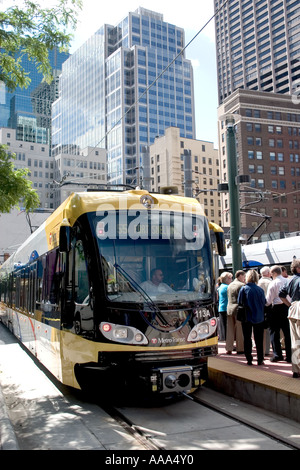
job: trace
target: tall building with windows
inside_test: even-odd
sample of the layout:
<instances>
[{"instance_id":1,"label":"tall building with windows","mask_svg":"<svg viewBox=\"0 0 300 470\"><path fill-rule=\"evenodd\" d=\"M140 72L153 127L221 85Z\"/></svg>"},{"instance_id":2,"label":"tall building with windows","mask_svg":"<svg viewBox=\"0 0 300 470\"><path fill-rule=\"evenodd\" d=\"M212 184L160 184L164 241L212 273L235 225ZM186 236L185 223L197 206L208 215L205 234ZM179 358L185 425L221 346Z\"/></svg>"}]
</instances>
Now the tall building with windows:
<instances>
[{"instance_id":1,"label":"tall building with windows","mask_svg":"<svg viewBox=\"0 0 300 470\"><path fill-rule=\"evenodd\" d=\"M300 110L299 105L300 83L300 1L290 0L230 0L221 8L222 0L215 0L215 11L219 10L215 21L219 108L219 145L222 181L226 182L228 178L228 159L226 141L226 116L235 115L236 142L239 174L250 175L250 184L240 186L241 223L247 237L253 234L258 237L264 232L279 237L284 232L299 231L298 213L300 213L299 186L299 162ZM229 196L225 193L222 197L223 226L229 226L230 222Z\"/></svg>"},{"instance_id":2,"label":"tall building with windows","mask_svg":"<svg viewBox=\"0 0 300 470\"><path fill-rule=\"evenodd\" d=\"M226 128L224 116L228 114L236 115L236 143L239 175L250 175L250 182L240 186L240 198L242 234L248 237L255 232L255 237L269 233L274 237L279 238L283 233L300 232L299 218L300 214L300 108L299 104L293 103L289 95L260 92L249 90L236 90L219 108L220 121L219 121L221 176L223 181L228 181L228 168L226 152ZM230 222L230 207L228 193L222 197L222 225L228 227Z\"/></svg>"},{"instance_id":3,"label":"tall building with windows","mask_svg":"<svg viewBox=\"0 0 300 470\"><path fill-rule=\"evenodd\" d=\"M97 146L107 149L107 169L110 183L131 183L140 178L143 170L143 150L154 142L155 137L164 135L165 129L171 126L179 127L181 137L195 138L194 96L193 73L191 63L182 51L185 42L183 29L165 22L161 14L141 8L131 13L116 26L104 25L69 58L63 65L60 83L60 96L53 106L53 148L54 156L64 151L80 152L84 148Z\"/></svg>"},{"instance_id":4,"label":"tall building with windows","mask_svg":"<svg viewBox=\"0 0 300 470\"><path fill-rule=\"evenodd\" d=\"M300 78L300 46L299 39L300 17L300 5L298 0L229 0L220 10L215 19L217 62L218 86L219 101L220 105L232 92L239 88L286 94L292 94ZM215 0L215 12L222 6L223 0Z\"/></svg>"},{"instance_id":5,"label":"tall building with windows","mask_svg":"<svg viewBox=\"0 0 300 470\"><path fill-rule=\"evenodd\" d=\"M6 88L4 84L0 84L0 128L8 128L16 130L16 139L20 141L36 143L46 145L50 145L51 139L51 110L52 104L58 96L58 76L61 70L63 62L69 57L69 53L59 52L56 48L49 52L49 60L52 68L54 79L51 84L47 84L43 79L43 74L39 72L35 62L30 60L26 57L22 57L22 65L28 74L31 80L30 85L26 88L17 87L14 92L9 92Z\"/></svg>"},{"instance_id":6,"label":"tall building with windows","mask_svg":"<svg viewBox=\"0 0 300 470\"><path fill-rule=\"evenodd\" d=\"M187 185L191 184L192 194L203 206L205 214L211 221L221 225L221 202L217 189L219 181L219 167L218 150L214 148L214 144L210 142L184 138L180 137L179 129L174 127L169 127L166 131L164 136L156 138L154 142L150 147L150 160L149 185L148 189L155 192L163 192L167 190L171 187L175 187L179 195L186 195ZM190 160L191 180L186 182L187 176L185 158L186 153L190 153ZM147 181L143 181L144 188Z\"/></svg>"}]
</instances>

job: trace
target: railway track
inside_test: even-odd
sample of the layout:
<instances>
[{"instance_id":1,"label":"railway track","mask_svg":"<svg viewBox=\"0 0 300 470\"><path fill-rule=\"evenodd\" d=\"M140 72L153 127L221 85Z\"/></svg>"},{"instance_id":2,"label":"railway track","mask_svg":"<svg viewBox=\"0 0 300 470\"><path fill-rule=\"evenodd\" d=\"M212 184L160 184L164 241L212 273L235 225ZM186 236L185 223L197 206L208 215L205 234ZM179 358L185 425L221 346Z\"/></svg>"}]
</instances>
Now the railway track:
<instances>
[{"instance_id":1,"label":"railway track","mask_svg":"<svg viewBox=\"0 0 300 470\"><path fill-rule=\"evenodd\" d=\"M183 396L188 399L193 401L193 402L205 407L216 412L233 420L254 430L259 432L268 437L282 444L287 446L293 450L300 450L300 444L298 445L287 437L285 437L273 431L268 430L264 427L249 420L244 418L242 419L238 417L233 413L229 410L226 410L213 403L209 403L205 400L193 395L189 395L185 393L182 393Z\"/></svg>"},{"instance_id":2,"label":"railway track","mask_svg":"<svg viewBox=\"0 0 300 470\"><path fill-rule=\"evenodd\" d=\"M225 409L217 404L210 400L200 398L199 396L181 393L182 401L187 400L193 402L196 406L200 406L229 419L239 425L244 426L253 431L259 433L263 437L270 439L290 450L300 450L300 443L298 444L287 436L280 435L280 434L261 425L253 420L247 419L244 417L240 417L229 409ZM133 437L137 440L140 445L146 450L159 451L170 450L170 448L159 443L160 440L151 429L151 424L148 424L146 418L144 427L136 423L132 412L132 408L125 407L121 408L115 407L111 405L107 406L99 405L108 414ZM157 409L154 408L153 414L157 413ZM197 413L195 410L195 416Z\"/></svg>"},{"instance_id":3,"label":"railway track","mask_svg":"<svg viewBox=\"0 0 300 470\"><path fill-rule=\"evenodd\" d=\"M143 447L145 450L156 451L162 451L166 449L160 446L155 443L149 434L140 427L135 425L122 413L118 409L111 406L107 406L101 405L101 408L113 419L128 433L137 441L139 445Z\"/></svg>"}]
</instances>

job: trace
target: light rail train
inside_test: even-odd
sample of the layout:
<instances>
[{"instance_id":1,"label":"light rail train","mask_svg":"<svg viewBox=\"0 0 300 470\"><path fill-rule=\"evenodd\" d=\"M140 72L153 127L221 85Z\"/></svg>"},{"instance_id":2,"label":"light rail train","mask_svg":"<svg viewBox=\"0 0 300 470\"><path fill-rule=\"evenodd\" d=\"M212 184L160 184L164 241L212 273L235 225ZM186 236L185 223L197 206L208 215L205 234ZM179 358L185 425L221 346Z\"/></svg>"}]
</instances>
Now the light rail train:
<instances>
[{"instance_id":1,"label":"light rail train","mask_svg":"<svg viewBox=\"0 0 300 470\"><path fill-rule=\"evenodd\" d=\"M273 240L242 246L242 256L243 268L258 268L264 266L280 265L281 266L289 267L294 258L300 258L300 236L292 236L286 238ZM232 270L232 249L227 249L226 256L219 258L219 270Z\"/></svg>"},{"instance_id":2,"label":"light rail train","mask_svg":"<svg viewBox=\"0 0 300 470\"><path fill-rule=\"evenodd\" d=\"M144 190L132 190L89 191L73 194L44 222L0 268L0 319L56 378L65 384L77 388L89 388L101 391L108 387L120 389L126 385L151 394L167 394L194 390L206 379L207 357L217 353L217 322L214 312L214 268L212 243L216 243L220 254L224 254L224 234L220 227L208 222L198 200L173 195L151 194ZM151 281L151 271L155 268L164 274L164 281L157 286Z\"/></svg>"}]
</instances>

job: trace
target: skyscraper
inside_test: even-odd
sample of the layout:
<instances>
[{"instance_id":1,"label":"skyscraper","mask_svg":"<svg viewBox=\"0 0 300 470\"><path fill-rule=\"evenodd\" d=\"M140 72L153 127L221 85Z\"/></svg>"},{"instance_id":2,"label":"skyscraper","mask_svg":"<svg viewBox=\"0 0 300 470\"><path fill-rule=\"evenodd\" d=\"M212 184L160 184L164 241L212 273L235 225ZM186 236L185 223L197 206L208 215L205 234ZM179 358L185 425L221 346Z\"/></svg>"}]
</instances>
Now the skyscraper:
<instances>
[{"instance_id":1,"label":"skyscraper","mask_svg":"<svg viewBox=\"0 0 300 470\"><path fill-rule=\"evenodd\" d=\"M229 0L217 14L215 24L218 79L219 109L219 143L222 177L223 182L228 180L232 155L227 155L226 134L226 118L230 115L235 117L237 161L239 175L248 175L251 183L240 187L240 200L242 232L251 237L258 237L263 234L263 230L277 237L284 232L299 231L298 215L300 211L300 201L298 194L300 187L299 147L300 125L300 111L297 93L300 82L300 8L299 1L291 0ZM222 197L223 226L228 226L230 222L230 207L228 193ZM215 0L215 10L219 9L223 1Z\"/></svg>"},{"instance_id":2,"label":"skyscraper","mask_svg":"<svg viewBox=\"0 0 300 470\"><path fill-rule=\"evenodd\" d=\"M109 180L114 183L136 183L142 172L144 148L154 142L155 137L163 135L166 128L173 126L179 127L181 137L195 138L194 95L192 64L182 51L184 44L184 29L165 22L161 14L141 8L130 14L116 26L104 25L63 64L60 86L60 96L53 106L53 151L55 155L63 151L80 152L82 148L94 146L106 148Z\"/></svg>"},{"instance_id":3,"label":"skyscraper","mask_svg":"<svg viewBox=\"0 0 300 470\"><path fill-rule=\"evenodd\" d=\"M50 85L43 81L43 74L39 72L35 62L29 60L24 56L22 60L22 65L29 76L31 80L30 85L26 88L21 89L18 86L13 93L7 91L4 84L0 85L0 127L15 129L17 140L42 144L50 144L51 128L51 108L53 101L57 98L58 88L58 78L63 62L69 57L69 53L59 52L56 49L49 51L49 58L53 73L54 79Z\"/></svg>"},{"instance_id":4,"label":"skyscraper","mask_svg":"<svg viewBox=\"0 0 300 470\"><path fill-rule=\"evenodd\" d=\"M291 94L300 78L300 45L299 41L300 11L299 0L229 0L219 12L215 18L216 36L218 86L219 104L238 88L286 94ZM215 0L215 12L222 4L224 0Z\"/></svg>"}]
</instances>

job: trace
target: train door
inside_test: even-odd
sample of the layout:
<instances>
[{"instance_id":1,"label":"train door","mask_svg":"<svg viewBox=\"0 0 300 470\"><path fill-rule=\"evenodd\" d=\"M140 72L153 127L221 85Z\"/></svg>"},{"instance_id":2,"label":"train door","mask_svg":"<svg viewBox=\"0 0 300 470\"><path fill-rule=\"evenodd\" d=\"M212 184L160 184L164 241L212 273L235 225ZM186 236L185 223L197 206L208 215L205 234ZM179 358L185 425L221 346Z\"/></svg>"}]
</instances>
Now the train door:
<instances>
[{"instance_id":1,"label":"train door","mask_svg":"<svg viewBox=\"0 0 300 470\"><path fill-rule=\"evenodd\" d=\"M27 330L27 334L28 346L31 352L35 355L36 353L35 327L34 317L35 313L36 303L36 295L37 287L36 289L37 277L37 263L30 266L29 273L29 279L28 302L28 317L27 319L28 323Z\"/></svg>"},{"instance_id":2,"label":"train door","mask_svg":"<svg viewBox=\"0 0 300 470\"><path fill-rule=\"evenodd\" d=\"M74 231L74 235L71 242L71 249L68 255L69 256L67 274L68 278L67 283L67 301L66 303L67 317L72 320L72 326L73 330L76 334L91 337L94 335L94 316L92 304L92 300L90 296L90 288L88 274L88 266L84 246L79 229Z\"/></svg>"}]
</instances>

